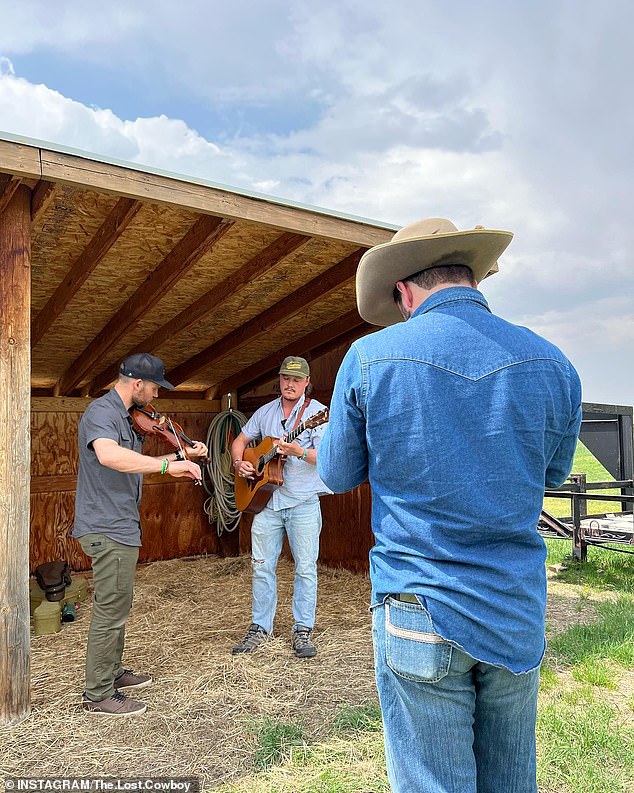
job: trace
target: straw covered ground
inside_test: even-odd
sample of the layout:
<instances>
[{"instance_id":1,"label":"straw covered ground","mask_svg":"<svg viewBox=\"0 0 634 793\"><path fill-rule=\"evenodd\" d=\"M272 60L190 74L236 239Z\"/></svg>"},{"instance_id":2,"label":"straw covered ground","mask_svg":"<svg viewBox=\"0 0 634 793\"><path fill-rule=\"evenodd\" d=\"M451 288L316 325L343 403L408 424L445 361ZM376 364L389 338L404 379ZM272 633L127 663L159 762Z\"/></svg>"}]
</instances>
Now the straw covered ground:
<instances>
[{"instance_id":1,"label":"straw covered ground","mask_svg":"<svg viewBox=\"0 0 634 793\"><path fill-rule=\"evenodd\" d=\"M274 639L255 654L232 657L230 649L242 637L250 621L250 561L247 557L229 558L206 557L149 564L138 568L134 609L127 626L125 663L131 668L152 674L156 682L136 695L148 704L148 711L140 717L117 719L86 714L80 710L86 637L90 619L90 598L80 606L77 622L65 624L58 634L32 637L32 714L23 724L0 730L0 776L84 776L88 777L197 776L206 788L252 773L257 741L257 726L266 718L300 724L306 741L322 739L339 709L375 700L367 577L320 568L318 614L315 637L319 652L315 659L296 659L290 649L293 564L281 559L278 571L279 606Z\"/></svg>"}]
</instances>

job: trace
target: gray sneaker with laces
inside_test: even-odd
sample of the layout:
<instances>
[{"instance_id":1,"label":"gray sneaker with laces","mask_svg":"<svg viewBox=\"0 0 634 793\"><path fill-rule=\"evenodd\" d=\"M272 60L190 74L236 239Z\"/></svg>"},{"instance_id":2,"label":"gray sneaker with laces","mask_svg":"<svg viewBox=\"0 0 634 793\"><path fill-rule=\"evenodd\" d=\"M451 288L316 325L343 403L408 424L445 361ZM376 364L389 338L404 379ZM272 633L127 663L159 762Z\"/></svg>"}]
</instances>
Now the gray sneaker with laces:
<instances>
[{"instance_id":1,"label":"gray sneaker with laces","mask_svg":"<svg viewBox=\"0 0 634 793\"><path fill-rule=\"evenodd\" d=\"M242 642L232 648L232 654L237 654L251 652L258 648L262 644L268 640L270 636L259 624L252 623L249 628L245 637Z\"/></svg>"},{"instance_id":2,"label":"gray sneaker with laces","mask_svg":"<svg viewBox=\"0 0 634 793\"><path fill-rule=\"evenodd\" d=\"M313 657L317 654L317 650L312 641L312 629L302 625L297 625L293 630L292 646L296 656L302 658L306 658Z\"/></svg>"},{"instance_id":3,"label":"gray sneaker with laces","mask_svg":"<svg viewBox=\"0 0 634 793\"><path fill-rule=\"evenodd\" d=\"M139 689L151 685L153 681L150 675L138 674L129 669L124 669L121 675L114 679L114 685L115 689L128 688L134 688Z\"/></svg>"},{"instance_id":4,"label":"gray sneaker with laces","mask_svg":"<svg viewBox=\"0 0 634 793\"><path fill-rule=\"evenodd\" d=\"M140 715L146 711L147 705L139 701L127 697L116 689L112 696L103 700L97 701L93 701L84 696L82 703L82 707L85 712L93 713L101 715L120 716L129 716Z\"/></svg>"}]
</instances>

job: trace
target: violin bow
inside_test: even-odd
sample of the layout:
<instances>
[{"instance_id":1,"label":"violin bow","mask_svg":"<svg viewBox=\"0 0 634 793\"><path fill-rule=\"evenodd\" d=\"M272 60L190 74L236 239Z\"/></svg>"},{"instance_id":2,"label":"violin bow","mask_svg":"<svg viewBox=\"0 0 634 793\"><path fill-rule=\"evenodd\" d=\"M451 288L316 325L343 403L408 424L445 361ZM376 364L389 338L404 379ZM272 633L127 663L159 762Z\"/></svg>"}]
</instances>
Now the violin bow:
<instances>
[{"instance_id":1,"label":"violin bow","mask_svg":"<svg viewBox=\"0 0 634 793\"><path fill-rule=\"evenodd\" d=\"M180 452L184 459L189 459L181 443L179 435L176 431L174 427L173 423L170 417L166 416L167 421L173 434L176 439L178 446ZM195 480L195 485L200 485L202 484L201 480Z\"/></svg>"}]
</instances>

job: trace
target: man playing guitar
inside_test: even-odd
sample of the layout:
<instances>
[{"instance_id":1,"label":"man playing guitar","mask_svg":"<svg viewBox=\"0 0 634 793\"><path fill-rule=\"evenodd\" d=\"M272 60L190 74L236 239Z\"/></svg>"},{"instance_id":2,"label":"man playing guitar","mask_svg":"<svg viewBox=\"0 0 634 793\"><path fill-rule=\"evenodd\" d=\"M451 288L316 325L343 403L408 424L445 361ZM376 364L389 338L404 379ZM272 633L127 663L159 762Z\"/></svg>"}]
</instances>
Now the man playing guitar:
<instances>
[{"instance_id":1,"label":"man playing guitar","mask_svg":"<svg viewBox=\"0 0 634 793\"><path fill-rule=\"evenodd\" d=\"M331 492L320 479L316 471L317 451L323 430L322 426L304 431L292 442L276 441L278 454L286 456L282 485L273 492L269 501L254 518L252 526L252 622L243 641L232 649L233 654L253 651L271 636L277 603L276 567L286 532L295 564L293 603L294 626L292 636L292 646L296 656L302 658L313 657L317 652L312 640L317 596L317 561L319 549L319 537L322 523L319 496ZM256 473L253 464L243 459L244 452L249 443L269 436L277 439L289 433L301 423L326 407L308 396L311 390L309 364L304 358L289 356L283 361L279 373L280 397L258 409L247 422L231 447L233 465L239 477L250 478Z\"/></svg>"}]
</instances>

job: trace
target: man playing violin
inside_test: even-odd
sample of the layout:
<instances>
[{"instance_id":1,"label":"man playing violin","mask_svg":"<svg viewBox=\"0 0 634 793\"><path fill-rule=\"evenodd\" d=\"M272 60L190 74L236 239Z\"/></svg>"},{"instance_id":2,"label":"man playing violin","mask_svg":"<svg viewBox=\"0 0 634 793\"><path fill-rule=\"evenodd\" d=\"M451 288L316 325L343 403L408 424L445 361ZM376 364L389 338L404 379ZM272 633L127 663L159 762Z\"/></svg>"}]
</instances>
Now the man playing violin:
<instances>
[{"instance_id":1,"label":"man playing violin","mask_svg":"<svg viewBox=\"0 0 634 793\"><path fill-rule=\"evenodd\" d=\"M277 442L278 454L287 456L283 485L275 490L267 504L254 518L251 531L252 547L252 622L243 641L232 649L233 654L252 652L271 636L277 603L276 569L286 532L295 564L293 603L294 626L292 633L292 647L297 657L306 658L315 656L317 651L312 640L317 598L317 562L322 521L319 496L330 492L316 472L317 452L323 428L305 429L292 443ZM233 465L240 476L251 477L255 470L253 464L241 458L249 442L267 437L279 438L324 408L323 404L309 398L311 387L309 364L304 358L289 356L283 362L279 371L280 397L258 409L244 426L231 447Z\"/></svg>"},{"instance_id":2,"label":"man playing violin","mask_svg":"<svg viewBox=\"0 0 634 793\"><path fill-rule=\"evenodd\" d=\"M127 357L121 364L118 380L110 391L90 404L79 422L79 461L73 534L92 561L94 592L92 617L88 637L86 661L86 682L82 706L85 711L112 716L136 715L146 711L146 705L123 694L121 689L140 689L152 683L150 675L136 674L122 665L125 625L132 606L134 578L141 540L139 513L143 474L153 473L201 480L200 465L183 457L180 451L153 458L141 453L143 438L135 431L129 410L134 406L143 407L157 397L159 386L173 390L173 386L166 381L163 362L152 355L137 353ZM204 443L196 442L184 449L188 457L198 458L206 456L207 449Z\"/></svg>"}]
</instances>

